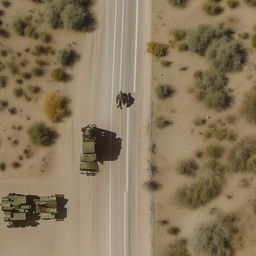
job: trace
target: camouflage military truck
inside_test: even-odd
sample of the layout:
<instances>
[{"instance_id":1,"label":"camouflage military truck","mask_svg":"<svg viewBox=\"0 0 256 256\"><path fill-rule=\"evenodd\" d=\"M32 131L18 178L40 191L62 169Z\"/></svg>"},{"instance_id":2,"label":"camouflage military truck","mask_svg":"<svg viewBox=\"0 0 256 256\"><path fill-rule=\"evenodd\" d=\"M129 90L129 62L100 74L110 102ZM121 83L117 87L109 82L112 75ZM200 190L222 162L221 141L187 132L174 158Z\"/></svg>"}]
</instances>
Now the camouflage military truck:
<instances>
[{"instance_id":1,"label":"camouflage military truck","mask_svg":"<svg viewBox=\"0 0 256 256\"><path fill-rule=\"evenodd\" d=\"M40 223L36 222L41 219L44 220L55 219L56 221L60 220L64 220L63 213L65 203L63 203L65 200L63 195L56 195L47 197L41 197L33 195L24 195L11 193L4 197L3 196L2 201L1 208L4 213L4 221L8 223L7 227L13 228L16 227L37 226Z\"/></svg>"},{"instance_id":2,"label":"camouflage military truck","mask_svg":"<svg viewBox=\"0 0 256 256\"><path fill-rule=\"evenodd\" d=\"M80 157L80 172L81 174L85 174L88 176L94 176L99 172L99 168L97 160L96 151L96 125L92 124L90 124L80 130L83 132L82 153Z\"/></svg>"}]
</instances>

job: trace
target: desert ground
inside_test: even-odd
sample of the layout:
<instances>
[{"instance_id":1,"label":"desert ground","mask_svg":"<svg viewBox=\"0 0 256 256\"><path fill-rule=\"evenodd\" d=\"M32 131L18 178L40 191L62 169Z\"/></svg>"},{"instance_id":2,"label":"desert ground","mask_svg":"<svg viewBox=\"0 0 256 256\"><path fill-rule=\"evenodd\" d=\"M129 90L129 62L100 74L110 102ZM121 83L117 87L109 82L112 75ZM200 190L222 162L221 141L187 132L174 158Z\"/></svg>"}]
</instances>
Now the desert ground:
<instances>
[{"instance_id":1,"label":"desert ground","mask_svg":"<svg viewBox=\"0 0 256 256\"><path fill-rule=\"evenodd\" d=\"M13 1L6 5L5 0L0 3L4 13L0 11L3 29L8 31L10 35L1 37L1 61L5 67L0 73L7 78L7 84L1 88L1 113L4 121L1 122L0 197L5 196L10 192L41 195L64 194L67 199L67 217L63 222L41 221L39 226L19 229L8 229L5 222L1 221L0 243L2 256L27 255L85 255L148 255L151 251L151 240L152 236L150 207L152 195L145 190L143 183L147 176L148 154L148 129L150 92L150 87L141 85L145 83L149 84L151 79L150 72L151 68L150 57L146 52L146 43L151 37L151 25L145 21L151 16L151 5L140 3L138 47L138 67L137 78L134 74L135 42L131 43L123 39L136 37L135 30L136 1L128 3L118 1L98 2L91 8L97 18L97 30L86 33L63 28L52 29L42 17L45 11L43 1ZM117 162L101 164L101 173L92 180L79 174L79 155L81 151L81 127L88 123L96 123L99 127L115 131L123 139L122 154ZM53 92L68 99L68 111L61 109L59 118L55 118L45 110L47 96ZM137 102L131 111L119 112L112 101L120 89L134 92ZM46 140L38 140L38 136L32 136L28 131L35 122L41 122L57 134L52 142L52 136L46 136ZM66 66L60 63L58 56L61 49L73 49L78 55L74 64ZM22 35L15 32L25 29L22 21L14 30L14 21L20 17L27 17L29 14L35 18L24 19L31 23ZM51 72L57 68L62 68L70 77L58 82ZM51 42L41 41L41 33L38 39L37 33L46 32L52 36ZM38 66L43 69L43 74L38 75L33 69ZM125 22L123 33L119 33L122 29L122 18ZM113 74L115 78L113 88L111 83ZM116 79L121 74L123 83ZM117 28L114 27L114 21L118 21ZM112 48L116 39L116 49ZM35 47L42 44L45 48ZM17 64L19 69L13 72ZM126 61L121 62L123 55ZM112 64L114 53L116 58ZM61 4L63 1L53 1ZM120 41L127 47L121 46ZM33 53L37 50L44 52ZM139 86L135 92L135 85ZM125 81L125 76L130 77ZM5 105L8 100L9 106Z\"/></svg>"},{"instance_id":2,"label":"desert ground","mask_svg":"<svg viewBox=\"0 0 256 256\"><path fill-rule=\"evenodd\" d=\"M167 55L160 57L153 57L152 86L152 114L153 118L152 129L152 165L156 174L152 170L153 180L157 181L158 185L154 194L154 218L153 239L154 255L159 256L163 255L176 256L201 255L208 256L227 255L250 256L255 254L255 216L252 209L256 186L254 173L246 170L245 165L240 171L234 172L237 166L229 167L229 163L233 161L230 151L243 137L255 138L255 124L247 120L240 110L245 93L256 84L255 75L256 53L252 46L252 37L256 20L254 7L247 5L246 1L238 1L240 5L235 8L229 8L226 1L210 1L217 3L223 8L222 12L216 15L208 15L202 8L206 0L190 0L185 7L174 6L166 0L153 0L152 41L163 43L169 46ZM227 72L228 85L233 96L232 104L223 111L215 111L196 98L194 94L194 73L199 70L206 71L213 67L205 56L200 56L190 49L184 51L176 49L171 31L179 29L187 31L198 28L202 23L215 27L221 26L234 32L232 38L238 42L247 51L247 59L241 70L236 72ZM204 164L212 158L207 153L207 147L212 144L217 144L224 148L224 152L217 161L222 164L228 166L225 174L225 181L221 190L208 201L196 206L189 207L192 200L188 199L186 206L177 197L177 191L185 185L194 184L204 176L207 168ZM224 231L219 231L220 241L214 246L211 242L214 233L199 237L200 227L226 217L233 217L237 229L234 236L229 233L222 237ZM235 134L230 140L207 137L207 130L215 125L217 121ZM196 175L183 175L177 171L180 160L193 159L196 163ZM155 92L158 85L167 85L171 86L173 93L169 98L159 99ZM168 121L168 126L157 128L157 120L158 116L164 116ZM204 119L205 124L198 124L195 120ZM236 121L229 123L228 119L235 116ZM227 243L223 249L220 245L224 243L222 239L226 239ZM247 40L240 35L248 33ZM168 66L163 64L163 60L170 62ZM199 243L204 244L205 248L198 246Z\"/></svg>"}]
</instances>

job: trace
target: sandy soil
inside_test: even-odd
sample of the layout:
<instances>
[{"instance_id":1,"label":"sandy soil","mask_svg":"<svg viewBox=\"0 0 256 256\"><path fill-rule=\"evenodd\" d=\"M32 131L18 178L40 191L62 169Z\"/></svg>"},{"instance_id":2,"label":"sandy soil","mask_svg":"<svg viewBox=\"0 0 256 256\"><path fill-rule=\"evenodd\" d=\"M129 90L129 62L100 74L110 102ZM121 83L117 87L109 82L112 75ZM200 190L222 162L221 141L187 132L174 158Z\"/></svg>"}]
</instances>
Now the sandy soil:
<instances>
[{"instance_id":1,"label":"sandy soil","mask_svg":"<svg viewBox=\"0 0 256 256\"><path fill-rule=\"evenodd\" d=\"M188 93L187 88L193 84L193 73L197 70L206 70L210 64L203 58L191 52L179 52L171 47L170 52L164 59L172 61L171 67L165 68L161 66L160 60L154 59L153 64L152 95L154 118L162 115L166 116L173 122L172 126L161 130L153 126L153 140L156 144L158 150L154 156L154 162L159 168L157 178L164 187L154 195L155 203L154 240L155 256L164 255L167 246L175 237L167 233L167 227L162 226L157 222L162 219L168 219L171 225L179 226L181 230L179 237L186 237L189 241L189 247L192 247L193 233L198 224L210 218L210 208L217 206L225 212L239 211L244 208L244 203L250 198L255 191L255 178L252 176L252 184L246 189L239 187L239 181L243 175L239 174L228 177L228 182L222 194L204 207L194 210L189 210L181 207L176 201L174 195L177 189L184 184L190 183L193 179L177 174L174 168L178 160L194 156L196 150L204 148L209 142L202 138L200 134L205 128L198 128L193 125L193 120L197 117L203 117L210 116L212 121L230 114L236 113L244 92L255 83L255 72L253 68L256 62L256 53L251 49L250 40L243 40L243 45L248 48L249 58L243 72L228 74L230 81L229 85L234 91L235 102L231 108L219 114L206 108L203 103L197 101L194 96ZM222 4L225 8L224 14L213 17L208 16L201 10L201 6L204 1L191 1L187 8L181 9L173 7L165 0L153 0L153 40L167 44L171 38L169 31L175 29L185 29L194 28L201 24L207 24L216 25L223 22L232 28L238 33L246 32L251 34L256 23L255 10L242 3L236 10L229 9L224 2ZM176 92L173 98L162 101L157 100L153 89L159 84L170 84L175 88ZM240 136L255 134L255 127L247 123L244 119L240 118L233 128ZM256 249L253 242L249 242L236 255L253 255ZM189 67L187 71L181 71L180 68L185 66ZM226 195L232 195L232 199L228 199ZM233 143L226 143L229 148Z\"/></svg>"},{"instance_id":2,"label":"sandy soil","mask_svg":"<svg viewBox=\"0 0 256 256\"><path fill-rule=\"evenodd\" d=\"M1 89L1 99L8 100L10 107L17 107L17 115L10 115L7 109L1 112L2 120L0 127L1 144L0 149L0 161L5 162L7 167L5 171L0 173L0 197L12 192L26 194L48 195L57 193L64 194L68 200L68 218L61 222L45 222L36 228L17 229L8 229L3 221L0 222L1 230L0 234L1 242L0 254L4 256L18 255L35 255L39 256L47 254L52 256L61 255L78 255L78 211L77 179L77 175L73 173L72 133L73 129L73 115L58 124L51 123L44 115L42 110L43 100L47 93L57 91L71 99L70 107L74 112L74 103L73 99L76 92L76 85L84 80L84 69L89 70L90 64L87 56L82 56L74 66L65 70L72 75L72 80L66 83L54 82L50 76L50 70L56 66L56 58L51 56L41 58L50 63L43 78L33 78L24 82L21 86L25 89L27 85L36 85L41 87L42 91L37 96L33 96L31 101L27 102L24 98L16 98L13 94L13 89L18 86L14 79L7 70L1 74L9 76L8 87ZM40 10L40 6L29 1L12 1L12 7L5 9L4 23L8 24L11 35L9 39L1 39L0 49L6 49L10 51L8 58L16 61L26 59L29 63L23 71L30 71L34 66L35 57L30 54L24 52L24 49L41 43L32 39L22 38L13 32L11 22L14 17L25 15L31 10L37 14ZM83 53L84 49L91 39L91 34L76 33L64 31L54 31L42 24L39 31L47 31L53 35L53 41L50 45L57 50L72 44L77 53ZM59 135L55 144L50 147L33 146L29 141L25 130L35 121L43 121L50 127L55 129ZM29 144L33 153L31 158L21 160L21 168L14 169L11 165ZM12 125L22 126L21 131L13 130ZM12 145L12 141L18 139L18 145ZM17 52L23 53L19 60Z\"/></svg>"}]
</instances>

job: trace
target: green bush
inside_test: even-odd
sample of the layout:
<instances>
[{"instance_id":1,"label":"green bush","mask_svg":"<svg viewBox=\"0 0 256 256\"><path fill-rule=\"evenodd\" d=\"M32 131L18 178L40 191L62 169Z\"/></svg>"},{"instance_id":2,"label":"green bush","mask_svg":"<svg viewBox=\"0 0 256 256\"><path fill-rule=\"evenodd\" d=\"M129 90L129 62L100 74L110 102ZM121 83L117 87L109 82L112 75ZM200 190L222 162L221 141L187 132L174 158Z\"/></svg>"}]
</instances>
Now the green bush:
<instances>
[{"instance_id":1,"label":"green bush","mask_svg":"<svg viewBox=\"0 0 256 256\"><path fill-rule=\"evenodd\" d=\"M156 122L156 126L161 129L162 128L164 128L171 125L172 124L171 121L163 116L161 116L157 118L155 122Z\"/></svg>"},{"instance_id":2,"label":"green bush","mask_svg":"<svg viewBox=\"0 0 256 256\"><path fill-rule=\"evenodd\" d=\"M63 26L63 22L61 16L61 12L64 10L66 2L65 0L61 1L57 1L47 2L46 4L45 13L47 22L49 23L51 27L55 29L64 27Z\"/></svg>"},{"instance_id":3,"label":"green bush","mask_svg":"<svg viewBox=\"0 0 256 256\"><path fill-rule=\"evenodd\" d=\"M169 45L157 42L152 42L154 41L147 43L147 52L151 53L153 56L158 57L162 57L167 55L168 53Z\"/></svg>"},{"instance_id":4,"label":"green bush","mask_svg":"<svg viewBox=\"0 0 256 256\"><path fill-rule=\"evenodd\" d=\"M202 56L206 54L205 53L207 49L211 42L224 36L225 34L223 30L221 29L215 28L209 25L201 25L197 28L189 31L187 33L186 39L189 49L194 52Z\"/></svg>"},{"instance_id":5,"label":"green bush","mask_svg":"<svg viewBox=\"0 0 256 256\"><path fill-rule=\"evenodd\" d=\"M167 255L170 256L191 256L191 255L187 248L187 240L183 239L177 239L168 246L168 248Z\"/></svg>"},{"instance_id":6,"label":"green bush","mask_svg":"<svg viewBox=\"0 0 256 256\"><path fill-rule=\"evenodd\" d=\"M168 0L169 3L174 6L179 7L181 8L186 7L187 3L188 5L189 0Z\"/></svg>"},{"instance_id":7,"label":"green bush","mask_svg":"<svg viewBox=\"0 0 256 256\"><path fill-rule=\"evenodd\" d=\"M51 74L51 76L55 81L59 81L59 82L63 81L65 82L69 80L69 76L64 70L60 68L57 68L53 70Z\"/></svg>"},{"instance_id":8,"label":"green bush","mask_svg":"<svg viewBox=\"0 0 256 256\"><path fill-rule=\"evenodd\" d=\"M234 145L234 146L231 150L229 155L230 167L231 171L238 172L256 172L256 139L252 137L246 137L241 139Z\"/></svg>"},{"instance_id":9,"label":"green bush","mask_svg":"<svg viewBox=\"0 0 256 256\"><path fill-rule=\"evenodd\" d=\"M224 152L224 148L217 144L212 144L208 146L207 145L206 151L206 155L209 157L216 159L222 157L225 151Z\"/></svg>"},{"instance_id":10,"label":"green bush","mask_svg":"<svg viewBox=\"0 0 256 256\"><path fill-rule=\"evenodd\" d=\"M203 4L202 9L209 15L214 16L222 13L223 12L223 8L217 3L213 1L209 0Z\"/></svg>"},{"instance_id":11,"label":"green bush","mask_svg":"<svg viewBox=\"0 0 256 256\"><path fill-rule=\"evenodd\" d=\"M16 33L22 36L26 35L25 34L25 29L27 25L27 22L22 18L16 18L13 23L13 27Z\"/></svg>"},{"instance_id":12,"label":"green bush","mask_svg":"<svg viewBox=\"0 0 256 256\"><path fill-rule=\"evenodd\" d=\"M246 53L244 49L236 42L232 40L231 40L226 37L227 38L222 38L218 40L216 40L208 47L207 52L207 57L212 63L215 67L217 69L222 72L229 72L240 71L245 63L246 61Z\"/></svg>"},{"instance_id":13,"label":"green bush","mask_svg":"<svg viewBox=\"0 0 256 256\"><path fill-rule=\"evenodd\" d=\"M195 176L196 172L197 171L199 167L196 161L192 159L186 159L188 160L183 160L179 161L176 167L176 171L180 174L190 176Z\"/></svg>"},{"instance_id":14,"label":"green bush","mask_svg":"<svg viewBox=\"0 0 256 256\"><path fill-rule=\"evenodd\" d=\"M171 86L167 85L160 85L156 87L156 92L157 96L161 99L164 99L170 97L174 94L175 91L174 90Z\"/></svg>"},{"instance_id":15,"label":"green bush","mask_svg":"<svg viewBox=\"0 0 256 256\"><path fill-rule=\"evenodd\" d=\"M252 47L256 48L256 34L253 34L251 37L252 43Z\"/></svg>"},{"instance_id":16,"label":"green bush","mask_svg":"<svg viewBox=\"0 0 256 256\"><path fill-rule=\"evenodd\" d=\"M222 111L228 108L232 102L232 98L229 92L226 88L226 86L228 82L228 80L224 73L221 73L216 70L210 70L204 72L198 71L194 74L195 82L196 94L195 94L199 100L203 101L209 108L213 109L218 112Z\"/></svg>"},{"instance_id":17,"label":"green bush","mask_svg":"<svg viewBox=\"0 0 256 256\"><path fill-rule=\"evenodd\" d=\"M32 143L37 145L48 146L54 143L57 136L56 132L50 128L45 125L44 123L40 122L36 122L31 125L31 126L27 131L28 136Z\"/></svg>"},{"instance_id":18,"label":"green bush","mask_svg":"<svg viewBox=\"0 0 256 256\"><path fill-rule=\"evenodd\" d=\"M77 53L72 49L62 49L64 50L60 50L57 55L57 59L60 64L64 66L72 66L75 62L77 57Z\"/></svg>"},{"instance_id":19,"label":"green bush","mask_svg":"<svg viewBox=\"0 0 256 256\"><path fill-rule=\"evenodd\" d=\"M256 124L256 88L251 88L244 96L240 109L241 114L250 122Z\"/></svg>"},{"instance_id":20,"label":"green bush","mask_svg":"<svg viewBox=\"0 0 256 256\"><path fill-rule=\"evenodd\" d=\"M233 241L234 237L237 232L237 228L235 224L236 219L232 216L228 216L226 217L219 217L218 219L205 224L202 224L196 232L195 236L196 240L195 247L195 251L201 255L210 256L229 256L234 255Z\"/></svg>"},{"instance_id":21,"label":"green bush","mask_svg":"<svg viewBox=\"0 0 256 256\"><path fill-rule=\"evenodd\" d=\"M243 1L249 5L249 6L256 7L256 0L245 0Z\"/></svg>"},{"instance_id":22,"label":"green bush","mask_svg":"<svg viewBox=\"0 0 256 256\"><path fill-rule=\"evenodd\" d=\"M227 4L229 7L233 9L239 6L240 2L237 0L227 0Z\"/></svg>"},{"instance_id":23,"label":"green bush","mask_svg":"<svg viewBox=\"0 0 256 256\"><path fill-rule=\"evenodd\" d=\"M211 164L207 163L206 167L207 169L205 176L199 178L196 182L189 185L185 185L178 190L176 195L179 202L184 206L192 209L200 207L205 205L215 198L220 195L224 184L224 167L216 162L211 162Z\"/></svg>"},{"instance_id":24,"label":"green bush","mask_svg":"<svg viewBox=\"0 0 256 256\"><path fill-rule=\"evenodd\" d=\"M90 12L86 11L77 5L73 4L69 4L62 13L61 16L65 28L72 30L79 31L91 31L95 27L96 21L95 19Z\"/></svg>"}]
</instances>

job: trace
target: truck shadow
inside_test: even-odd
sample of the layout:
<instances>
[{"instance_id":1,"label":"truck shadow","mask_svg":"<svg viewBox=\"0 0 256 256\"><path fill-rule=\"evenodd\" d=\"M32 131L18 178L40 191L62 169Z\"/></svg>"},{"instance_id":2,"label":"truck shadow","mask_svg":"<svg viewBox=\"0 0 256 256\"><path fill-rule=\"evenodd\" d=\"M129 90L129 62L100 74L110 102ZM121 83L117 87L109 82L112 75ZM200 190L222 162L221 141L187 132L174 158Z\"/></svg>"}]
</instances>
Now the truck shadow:
<instances>
[{"instance_id":1,"label":"truck shadow","mask_svg":"<svg viewBox=\"0 0 256 256\"><path fill-rule=\"evenodd\" d=\"M104 161L113 161L117 160L120 154L122 146L122 140L121 138L117 138L116 133L102 129L98 128L96 128L96 144L95 149L97 157L97 161L101 162L103 164Z\"/></svg>"}]
</instances>

